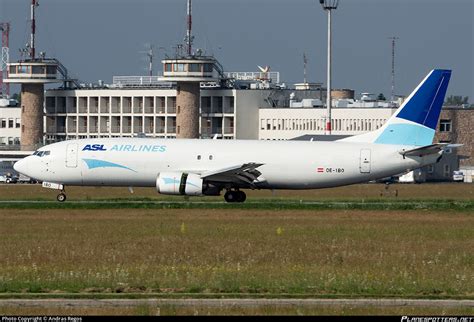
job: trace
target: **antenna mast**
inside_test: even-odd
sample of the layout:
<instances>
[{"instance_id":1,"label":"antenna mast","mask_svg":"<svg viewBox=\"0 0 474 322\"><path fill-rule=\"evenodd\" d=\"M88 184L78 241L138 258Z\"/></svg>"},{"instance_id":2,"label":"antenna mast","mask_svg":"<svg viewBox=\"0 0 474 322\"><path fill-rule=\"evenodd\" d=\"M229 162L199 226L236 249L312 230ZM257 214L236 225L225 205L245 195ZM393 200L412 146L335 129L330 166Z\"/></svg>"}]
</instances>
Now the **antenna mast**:
<instances>
[{"instance_id":1,"label":"antenna mast","mask_svg":"<svg viewBox=\"0 0 474 322\"><path fill-rule=\"evenodd\" d=\"M303 53L304 70L304 84L307 84L307 63L308 61L305 53Z\"/></svg>"},{"instance_id":2,"label":"antenna mast","mask_svg":"<svg viewBox=\"0 0 474 322\"><path fill-rule=\"evenodd\" d=\"M187 3L187 34L185 40L187 48L187 52L188 56L191 56L192 52L192 45L193 41L192 30L192 0L188 0Z\"/></svg>"},{"instance_id":3,"label":"antenna mast","mask_svg":"<svg viewBox=\"0 0 474 322\"><path fill-rule=\"evenodd\" d=\"M7 71L9 60L9 41L10 23L6 22L4 23L0 23L0 30L2 33L1 55L0 68L0 94L4 95L9 96L10 92L10 88L9 83L4 83L2 79L7 78Z\"/></svg>"},{"instance_id":4,"label":"antenna mast","mask_svg":"<svg viewBox=\"0 0 474 322\"><path fill-rule=\"evenodd\" d=\"M31 7L31 28L30 47L30 56L31 60L34 60L35 58L35 35L36 31L35 12L35 8L39 5L37 0L32 0Z\"/></svg>"},{"instance_id":5,"label":"antenna mast","mask_svg":"<svg viewBox=\"0 0 474 322\"><path fill-rule=\"evenodd\" d=\"M394 36L387 38L392 40L392 59L391 82L391 102L395 101L394 100L395 79L395 50L396 40L400 38Z\"/></svg>"},{"instance_id":6,"label":"antenna mast","mask_svg":"<svg viewBox=\"0 0 474 322\"><path fill-rule=\"evenodd\" d=\"M154 52L153 50L154 46L152 45L151 44L149 50L147 54L149 58L149 75L150 77L153 76L153 62Z\"/></svg>"}]
</instances>

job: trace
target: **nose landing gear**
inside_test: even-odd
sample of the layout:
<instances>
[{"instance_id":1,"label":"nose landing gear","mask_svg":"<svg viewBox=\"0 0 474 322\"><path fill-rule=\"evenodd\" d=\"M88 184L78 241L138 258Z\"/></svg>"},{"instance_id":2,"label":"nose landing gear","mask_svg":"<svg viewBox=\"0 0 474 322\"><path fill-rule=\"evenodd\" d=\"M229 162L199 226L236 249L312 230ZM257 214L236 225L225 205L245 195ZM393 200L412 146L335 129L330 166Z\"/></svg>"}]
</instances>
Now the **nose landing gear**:
<instances>
[{"instance_id":1,"label":"nose landing gear","mask_svg":"<svg viewBox=\"0 0 474 322\"><path fill-rule=\"evenodd\" d=\"M57 201L62 202L66 201L66 195L63 190L61 193L57 195Z\"/></svg>"},{"instance_id":2,"label":"nose landing gear","mask_svg":"<svg viewBox=\"0 0 474 322\"><path fill-rule=\"evenodd\" d=\"M241 203L245 201L246 200L246 196L245 192L238 190L229 190L225 193L224 197L225 201L231 203L236 202Z\"/></svg>"},{"instance_id":3,"label":"nose landing gear","mask_svg":"<svg viewBox=\"0 0 474 322\"><path fill-rule=\"evenodd\" d=\"M43 182L42 185L43 188L46 188L55 190L59 190L60 192L57 196L57 201L62 202L64 202L66 199L65 188L63 184L56 183L50 182Z\"/></svg>"}]
</instances>

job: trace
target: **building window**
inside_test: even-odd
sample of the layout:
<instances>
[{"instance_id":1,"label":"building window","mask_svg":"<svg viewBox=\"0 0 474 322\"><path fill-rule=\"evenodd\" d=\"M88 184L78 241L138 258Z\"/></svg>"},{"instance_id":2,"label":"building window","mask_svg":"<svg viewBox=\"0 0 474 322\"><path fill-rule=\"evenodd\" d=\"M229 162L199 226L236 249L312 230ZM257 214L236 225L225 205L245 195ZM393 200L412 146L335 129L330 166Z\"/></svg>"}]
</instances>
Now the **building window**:
<instances>
[{"instance_id":1,"label":"building window","mask_svg":"<svg viewBox=\"0 0 474 322\"><path fill-rule=\"evenodd\" d=\"M213 70L213 64L211 64L207 63L203 65L203 72L212 72Z\"/></svg>"},{"instance_id":2,"label":"building window","mask_svg":"<svg viewBox=\"0 0 474 322\"><path fill-rule=\"evenodd\" d=\"M429 165L427 168L427 173L431 174L434 173L434 165Z\"/></svg>"},{"instance_id":3,"label":"building window","mask_svg":"<svg viewBox=\"0 0 474 322\"><path fill-rule=\"evenodd\" d=\"M20 118L16 118L15 123L16 121L15 128L20 128Z\"/></svg>"},{"instance_id":4,"label":"building window","mask_svg":"<svg viewBox=\"0 0 474 322\"><path fill-rule=\"evenodd\" d=\"M0 121L0 128L6 128L6 119L2 118Z\"/></svg>"},{"instance_id":5,"label":"building window","mask_svg":"<svg viewBox=\"0 0 474 322\"><path fill-rule=\"evenodd\" d=\"M49 74L56 74L57 70L56 71L56 66L46 66L46 73Z\"/></svg>"},{"instance_id":6,"label":"building window","mask_svg":"<svg viewBox=\"0 0 474 322\"><path fill-rule=\"evenodd\" d=\"M26 74L28 73L29 75L31 68L30 70L30 66L18 66L17 69L17 73L20 74Z\"/></svg>"},{"instance_id":7,"label":"building window","mask_svg":"<svg viewBox=\"0 0 474 322\"><path fill-rule=\"evenodd\" d=\"M175 73L176 72L184 72L185 70L185 64L179 63L177 64L175 64L173 65Z\"/></svg>"},{"instance_id":8,"label":"building window","mask_svg":"<svg viewBox=\"0 0 474 322\"><path fill-rule=\"evenodd\" d=\"M9 119L8 122L8 127L10 128L14 128L14 119Z\"/></svg>"},{"instance_id":9,"label":"building window","mask_svg":"<svg viewBox=\"0 0 474 322\"><path fill-rule=\"evenodd\" d=\"M201 65L196 63L191 63L188 65L189 71L190 72L201 72Z\"/></svg>"},{"instance_id":10,"label":"building window","mask_svg":"<svg viewBox=\"0 0 474 322\"><path fill-rule=\"evenodd\" d=\"M41 66L33 65L32 68L32 73L35 74L45 74L45 66Z\"/></svg>"},{"instance_id":11,"label":"building window","mask_svg":"<svg viewBox=\"0 0 474 322\"><path fill-rule=\"evenodd\" d=\"M442 120L444 119L440 120L440 124L439 129L440 132L451 132L451 127L452 125L451 120Z\"/></svg>"}]
</instances>

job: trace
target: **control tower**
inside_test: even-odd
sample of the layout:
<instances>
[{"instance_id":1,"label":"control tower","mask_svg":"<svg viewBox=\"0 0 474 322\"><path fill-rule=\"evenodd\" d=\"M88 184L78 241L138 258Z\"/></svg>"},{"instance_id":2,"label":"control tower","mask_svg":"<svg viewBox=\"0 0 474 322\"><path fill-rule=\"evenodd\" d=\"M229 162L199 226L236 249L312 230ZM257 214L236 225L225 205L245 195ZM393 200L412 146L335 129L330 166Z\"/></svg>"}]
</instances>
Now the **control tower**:
<instances>
[{"instance_id":1,"label":"control tower","mask_svg":"<svg viewBox=\"0 0 474 322\"><path fill-rule=\"evenodd\" d=\"M28 58L15 62L7 64L7 76L4 80L5 83L21 84L21 150L34 150L38 145L43 143L44 128L43 130L44 108L43 109L44 100L44 84L63 82L66 88L74 80L68 80L67 71L61 63L55 59L45 58L45 53L40 53L40 57L36 57L35 50L35 42L36 28L35 11L38 6L37 0L31 0L31 37L26 49L21 50L21 54L27 54Z\"/></svg>"},{"instance_id":2,"label":"control tower","mask_svg":"<svg viewBox=\"0 0 474 322\"><path fill-rule=\"evenodd\" d=\"M159 80L177 83L176 114L176 138L199 138L200 112L199 114L200 102L200 82L220 82L223 77L222 67L213 56L203 56L201 50L198 50L193 54L192 45L194 37L192 34L192 0L187 0L187 32L185 37L186 49L184 55L177 50L175 58L168 58L163 60L163 76Z\"/></svg>"},{"instance_id":3,"label":"control tower","mask_svg":"<svg viewBox=\"0 0 474 322\"><path fill-rule=\"evenodd\" d=\"M34 59L32 60L26 60L8 64L8 78L4 80L7 83L12 83L21 84L21 137L20 141L22 150L32 150L36 149L37 145L43 143L43 122L44 112L43 108L44 98L44 84L62 82L62 78L58 78L58 64L56 60Z\"/></svg>"},{"instance_id":4,"label":"control tower","mask_svg":"<svg viewBox=\"0 0 474 322\"><path fill-rule=\"evenodd\" d=\"M200 82L219 82L220 78L219 74L220 66L216 59L210 56L206 57L202 56L184 56L171 59L166 59L162 61L163 65L163 76L160 80L177 83L176 114L176 138L199 138L200 110Z\"/></svg>"}]
</instances>

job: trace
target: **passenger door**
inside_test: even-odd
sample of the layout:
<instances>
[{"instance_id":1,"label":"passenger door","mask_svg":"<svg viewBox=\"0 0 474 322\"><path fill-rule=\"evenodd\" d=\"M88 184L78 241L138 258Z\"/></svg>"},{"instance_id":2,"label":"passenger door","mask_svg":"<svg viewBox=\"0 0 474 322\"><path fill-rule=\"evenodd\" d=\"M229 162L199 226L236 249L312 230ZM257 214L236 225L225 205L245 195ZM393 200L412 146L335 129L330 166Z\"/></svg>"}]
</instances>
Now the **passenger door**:
<instances>
[{"instance_id":1,"label":"passenger door","mask_svg":"<svg viewBox=\"0 0 474 322\"><path fill-rule=\"evenodd\" d=\"M66 166L67 167L72 168L76 168L77 166L78 150L78 146L76 143L72 143L67 145Z\"/></svg>"}]
</instances>

